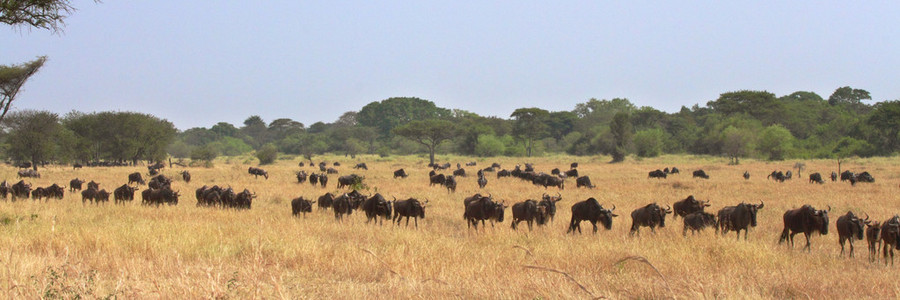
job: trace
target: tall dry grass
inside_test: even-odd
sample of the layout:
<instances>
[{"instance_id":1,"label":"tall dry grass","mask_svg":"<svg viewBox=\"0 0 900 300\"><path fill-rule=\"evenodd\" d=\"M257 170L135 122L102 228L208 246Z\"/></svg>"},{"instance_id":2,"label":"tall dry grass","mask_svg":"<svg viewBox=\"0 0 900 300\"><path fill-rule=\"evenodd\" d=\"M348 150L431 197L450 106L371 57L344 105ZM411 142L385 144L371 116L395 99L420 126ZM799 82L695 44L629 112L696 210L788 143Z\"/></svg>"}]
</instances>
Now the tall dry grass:
<instances>
[{"instance_id":1,"label":"tall dry grass","mask_svg":"<svg viewBox=\"0 0 900 300\"><path fill-rule=\"evenodd\" d=\"M300 170L295 159L266 167L271 179L252 178L243 159L220 160L211 168L190 168L194 181L185 184L177 175L182 168L164 169L182 195L178 206L146 207L136 202L125 205L83 205L79 195L67 193L64 200L0 202L0 291L11 297L168 298L582 298L897 298L900 286L894 278L900 267L868 262L865 241L856 241L856 258L840 257L834 221L849 210L883 221L900 210L897 158L881 158L844 163L844 169L874 173L877 183L852 186L846 183L809 184L801 177L781 184L766 180L765 176L774 169L787 170L794 162L746 162L729 167L724 159L672 156L609 165L606 158L556 157L528 159L540 170L565 169L571 161L578 161L580 173L591 177L598 189L575 189L573 179L568 180L555 222L530 232L522 225L517 233L509 228L510 210L505 223L477 231L467 228L462 218L462 199L479 191L474 176L461 179L456 194L427 184L426 161L418 157L380 158L325 157L325 161L342 161L341 174L357 173L364 176L372 194L376 191L388 197L430 199L425 220L414 227L366 224L360 212L339 224L331 212L315 211L300 219L290 216L290 199L299 196L314 198L326 192L335 192L336 178L332 176L327 189L297 183L293 172ZM747 242L732 235L721 237L708 230L699 236L681 236L681 220L667 219L667 226L652 234L644 228L638 237L629 237L630 211L648 203L670 204L689 195L711 200L713 210L743 202L766 202ZM801 205L832 206L830 232L828 236L813 236L811 252L801 251L805 238L798 234L798 248L777 244L784 211ZM572 204L593 196L606 206L616 205L619 217L615 219L612 230L580 234L566 234ZM127 174L146 167L88 168L77 170L52 166L42 170L43 178L25 180L37 186L66 183L76 177L99 182L108 191L126 182ZM195 206L194 190L203 185L228 185L258 193L251 210L239 211ZM490 172L486 191L511 203L555 192L512 178L498 179ZM480 169L495 161L508 168L527 160L518 158L480 159L441 157L453 163L477 160ZM684 173L660 180L646 178L648 170L676 165ZM832 161L808 161L803 176L816 171L828 174L837 167ZM0 167L0 178L15 181L15 168ZM690 170L705 169L711 180L691 179ZM411 177L393 180L391 172L403 166ZM350 169L358 161L368 162L369 171ZM741 176L746 169L753 175L747 182Z\"/></svg>"}]
</instances>

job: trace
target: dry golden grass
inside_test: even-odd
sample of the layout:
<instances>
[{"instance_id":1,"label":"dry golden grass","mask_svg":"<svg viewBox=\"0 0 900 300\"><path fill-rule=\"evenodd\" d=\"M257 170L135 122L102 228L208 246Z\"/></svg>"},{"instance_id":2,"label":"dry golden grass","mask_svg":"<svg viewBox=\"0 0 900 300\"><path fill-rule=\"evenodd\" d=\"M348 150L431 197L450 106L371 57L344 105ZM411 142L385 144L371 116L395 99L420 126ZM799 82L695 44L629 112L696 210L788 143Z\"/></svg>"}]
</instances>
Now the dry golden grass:
<instances>
[{"instance_id":1,"label":"dry golden grass","mask_svg":"<svg viewBox=\"0 0 900 300\"><path fill-rule=\"evenodd\" d=\"M178 206L146 207L136 202L125 205L82 205L79 195L67 194L64 200L0 202L0 292L15 298L59 297L190 298L563 298L898 298L900 286L893 278L899 268L868 262L865 241L856 241L856 258L840 257L834 221L849 209L881 221L898 212L898 159L884 158L845 163L844 169L872 172L877 183L852 186L846 183L809 184L802 178L779 184L764 178L772 169L788 170L794 161L774 163L747 161L738 166L728 166L723 159L672 156L608 165L606 157L557 157L528 159L540 170L565 169L572 160L580 163L579 172L590 176L599 189L575 189L573 179L568 180L555 222L530 232L522 225L517 233L509 228L510 210L505 223L479 231L468 229L462 217L462 199L478 191L474 176L461 179L455 195L437 187L428 187L426 161L420 157L376 158L324 157L329 161L342 161L341 174L361 173L370 187L388 197L430 199L431 204L418 228L368 224L359 212L339 224L330 212L315 211L300 219L290 215L290 199L302 195L309 198L335 191L336 177L331 175L328 189L295 183L296 159L265 167L271 179L253 179L242 158L218 161L213 168L190 168L194 181L186 184L177 175L181 168L165 169L162 173L177 178L173 186L183 194ZM697 236L681 236L681 220L667 219L668 226L652 234L645 228L639 237L629 237L630 211L648 203L670 204L691 195L712 201L711 211L741 202L766 202L747 240L716 236L710 229ZM801 251L804 238L798 234L798 248L777 245L784 211L807 203L819 207L832 206L830 233L826 236L813 236L811 252ZM97 181L109 191L125 182L127 174L145 167L91 168L76 170L52 166L42 170L42 179L25 180L35 185L66 184L74 177ZM584 234L566 234L572 203L595 196L605 206L617 205L613 229L592 234L588 223ZM239 190L246 188L259 194L249 212L195 206L194 190L205 184L229 185ZM490 172L487 192L510 203L540 197L546 190L512 178L498 179ZM477 159L444 157L440 161L463 162L477 160L480 169L495 161L510 169L525 158ZM646 179L648 171L667 166L678 166L683 172L666 180ZM837 167L832 161L806 161L808 173L817 171L827 175ZM708 180L692 179L690 171L703 167L712 178ZM0 167L0 177L15 182L15 168ZM403 166L412 175L405 179L392 179L392 171ZM350 169L358 161L368 162L369 171ZM740 176L746 169L753 174L748 182Z\"/></svg>"}]
</instances>

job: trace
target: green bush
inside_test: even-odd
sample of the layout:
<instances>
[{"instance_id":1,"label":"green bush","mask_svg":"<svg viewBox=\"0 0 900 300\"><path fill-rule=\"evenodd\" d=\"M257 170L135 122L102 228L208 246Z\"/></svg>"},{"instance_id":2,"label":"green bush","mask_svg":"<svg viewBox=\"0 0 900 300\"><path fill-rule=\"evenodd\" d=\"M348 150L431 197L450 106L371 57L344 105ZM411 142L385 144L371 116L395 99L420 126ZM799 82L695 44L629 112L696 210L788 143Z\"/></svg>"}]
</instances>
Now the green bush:
<instances>
[{"instance_id":1,"label":"green bush","mask_svg":"<svg viewBox=\"0 0 900 300\"><path fill-rule=\"evenodd\" d=\"M481 157L491 157L496 156L503 155L506 149L503 143L500 139L493 135L481 135L477 138L477 142L475 148L475 154Z\"/></svg>"},{"instance_id":2,"label":"green bush","mask_svg":"<svg viewBox=\"0 0 900 300\"><path fill-rule=\"evenodd\" d=\"M260 162L260 165L264 165L273 163L277 159L277 155L278 151L276 146L270 143L265 145L255 153Z\"/></svg>"}]
</instances>

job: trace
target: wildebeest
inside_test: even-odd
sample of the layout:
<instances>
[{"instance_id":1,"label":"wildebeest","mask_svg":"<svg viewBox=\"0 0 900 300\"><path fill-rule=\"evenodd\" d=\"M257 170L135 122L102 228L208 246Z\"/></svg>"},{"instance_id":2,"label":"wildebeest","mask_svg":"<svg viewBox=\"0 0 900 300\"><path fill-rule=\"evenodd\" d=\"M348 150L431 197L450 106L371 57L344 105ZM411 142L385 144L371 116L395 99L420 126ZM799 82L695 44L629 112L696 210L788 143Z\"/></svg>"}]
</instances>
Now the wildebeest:
<instances>
[{"instance_id":1,"label":"wildebeest","mask_svg":"<svg viewBox=\"0 0 900 300\"><path fill-rule=\"evenodd\" d=\"M477 182L479 186L479 187L483 189L487 184L487 181L485 176L479 176L478 180L477 178Z\"/></svg>"},{"instance_id":2,"label":"wildebeest","mask_svg":"<svg viewBox=\"0 0 900 300\"><path fill-rule=\"evenodd\" d=\"M98 192L98 190L92 187L88 187L88 188L81 191L82 199L83 204L88 201L92 203L94 203L96 197Z\"/></svg>"},{"instance_id":3,"label":"wildebeest","mask_svg":"<svg viewBox=\"0 0 900 300\"><path fill-rule=\"evenodd\" d=\"M561 169L555 168L551 170L551 174L554 175L559 175L561 171L559 170Z\"/></svg>"},{"instance_id":4,"label":"wildebeest","mask_svg":"<svg viewBox=\"0 0 900 300\"><path fill-rule=\"evenodd\" d=\"M74 164L73 165L73 170L83 168L83 165L79 164L80 163L76 163Z\"/></svg>"},{"instance_id":5,"label":"wildebeest","mask_svg":"<svg viewBox=\"0 0 900 300\"><path fill-rule=\"evenodd\" d=\"M26 199L30 196L31 192L31 184L26 184L22 179L20 181L10 187L11 197L12 201L14 201L18 198L26 198Z\"/></svg>"},{"instance_id":6,"label":"wildebeest","mask_svg":"<svg viewBox=\"0 0 900 300\"><path fill-rule=\"evenodd\" d=\"M719 210L717 214L717 222L716 231L721 230L722 235L726 235L728 231L732 230L736 232L736 236L739 240L741 230L745 230L745 241L747 238L750 227L756 227L757 223L757 217L758 211L764 207L764 203L761 200L761 203L757 205L753 204L741 203L735 206L728 206Z\"/></svg>"},{"instance_id":7,"label":"wildebeest","mask_svg":"<svg viewBox=\"0 0 900 300\"><path fill-rule=\"evenodd\" d=\"M487 197L481 197L479 199L467 204L464 216L466 219L469 226L474 226L477 231L478 221L481 221L483 228L485 224L485 220L489 220L499 222L503 222L505 208L508 206L503 203L498 203ZM491 224L493 228L493 222Z\"/></svg>"},{"instance_id":8,"label":"wildebeest","mask_svg":"<svg viewBox=\"0 0 900 300\"><path fill-rule=\"evenodd\" d=\"M784 173L780 171L772 171L767 177L767 179L772 179L775 181L780 182L784 182L786 178L785 177Z\"/></svg>"},{"instance_id":9,"label":"wildebeest","mask_svg":"<svg viewBox=\"0 0 900 300\"><path fill-rule=\"evenodd\" d=\"M549 175L543 179L544 183L543 184L545 188L549 187L550 186L554 186L563 191L565 182L562 178L550 176Z\"/></svg>"},{"instance_id":10,"label":"wildebeest","mask_svg":"<svg viewBox=\"0 0 900 300\"><path fill-rule=\"evenodd\" d=\"M158 205L162 204L177 205L178 203L178 197L180 196L178 192L174 191L167 187L160 189L155 189L149 188L143 191L142 192L142 204L145 205L153 204Z\"/></svg>"},{"instance_id":11,"label":"wildebeest","mask_svg":"<svg viewBox=\"0 0 900 300\"><path fill-rule=\"evenodd\" d=\"M593 226L593 232L596 233L598 229L597 225L598 221L605 229L610 230L612 225L612 218L619 215L614 214L615 206L611 209L606 209L602 207L595 198L592 197L583 201L576 203L571 207L572 215L569 228L568 228L567 233L574 233L576 229L580 234L581 232L580 222L585 221L589 221Z\"/></svg>"},{"instance_id":12,"label":"wildebeest","mask_svg":"<svg viewBox=\"0 0 900 300\"><path fill-rule=\"evenodd\" d=\"M654 202L643 207L636 209L631 213L632 221L632 226L630 231L630 235L639 234L639 228L643 226L650 227L651 231L655 233L655 229L657 226L661 228L665 228L665 218L666 214L672 213L671 209L669 208L664 209L660 207Z\"/></svg>"},{"instance_id":13,"label":"wildebeest","mask_svg":"<svg viewBox=\"0 0 900 300\"><path fill-rule=\"evenodd\" d=\"M157 189L170 188L171 186L171 179L162 174L160 174L150 179L148 183L148 187L152 189Z\"/></svg>"},{"instance_id":14,"label":"wildebeest","mask_svg":"<svg viewBox=\"0 0 900 300\"><path fill-rule=\"evenodd\" d=\"M307 180L308 174L304 171L300 170L302 171L296 172L297 183L303 183Z\"/></svg>"},{"instance_id":15,"label":"wildebeest","mask_svg":"<svg viewBox=\"0 0 900 300\"><path fill-rule=\"evenodd\" d=\"M750 175L749 171L745 171L743 174L743 178L746 180L749 180L750 179Z\"/></svg>"},{"instance_id":16,"label":"wildebeest","mask_svg":"<svg viewBox=\"0 0 900 300\"><path fill-rule=\"evenodd\" d=\"M333 168L328 168L325 170L325 174L338 174L338 170Z\"/></svg>"},{"instance_id":17,"label":"wildebeest","mask_svg":"<svg viewBox=\"0 0 900 300\"><path fill-rule=\"evenodd\" d=\"M670 173L671 174L679 174L680 172L678 168L676 167L672 167Z\"/></svg>"},{"instance_id":18,"label":"wildebeest","mask_svg":"<svg viewBox=\"0 0 900 300\"><path fill-rule=\"evenodd\" d=\"M338 181L337 188L350 187L361 184L364 178L355 174L350 174L352 175L339 176Z\"/></svg>"},{"instance_id":19,"label":"wildebeest","mask_svg":"<svg viewBox=\"0 0 900 300\"><path fill-rule=\"evenodd\" d=\"M404 178L408 177L408 175L405 170L401 168L402 169L395 170L393 174L394 174L394 178L395 178L399 177Z\"/></svg>"},{"instance_id":20,"label":"wildebeest","mask_svg":"<svg viewBox=\"0 0 900 300\"><path fill-rule=\"evenodd\" d=\"M687 215L683 219L684 223L683 232L683 236L685 236L688 229L692 230L692 235L702 230L703 228L711 226L716 226L716 219L713 214L702 211L697 211Z\"/></svg>"},{"instance_id":21,"label":"wildebeest","mask_svg":"<svg viewBox=\"0 0 900 300\"><path fill-rule=\"evenodd\" d=\"M306 213L312 211L312 205L316 202L305 199L301 196L296 198L291 201L292 215L296 217L302 213L304 217Z\"/></svg>"},{"instance_id":22,"label":"wildebeest","mask_svg":"<svg viewBox=\"0 0 900 300\"><path fill-rule=\"evenodd\" d=\"M320 210L323 209L327 210L327 209L332 207L334 200L335 199L333 194L329 193L326 192L326 193L318 198L317 203L318 201L318 206Z\"/></svg>"},{"instance_id":23,"label":"wildebeest","mask_svg":"<svg viewBox=\"0 0 900 300\"><path fill-rule=\"evenodd\" d=\"M537 222L539 226L546 223L548 217L546 207L539 205L537 201L531 199L514 204L511 209L513 217L511 224L512 229L517 229L517 224L522 221L526 221L530 230L533 230L533 222Z\"/></svg>"},{"instance_id":24,"label":"wildebeest","mask_svg":"<svg viewBox=\"0 0 900 300\"><path fill-rule=\"evenodd\" d=\"M862 240L864 232L864 225L869 224L868 215L866 215L866 219L861 219L856 216L849 210L845 215L839 217L836 221L836 227L839 237L839 242L841 246L841 256L844 252L844 243L849 240L850 248L849 256L853 257L854 248L853 243L854 239Z\"/></svg>"},{"instance_id":25,"label":"wildebeest","mask_svg":"<svg viewBox=\"0 0 900 300\"><path fill-rule=\"evenodd\" d=\"M19 178L29 178L27 177L34 178L39 178L41 177L40 173L33 169L25 169L17 171L17 174Z\"/></svg>"},{"instance_id":26,"label":"wildebeest","mask_svg":"<svg viewBox=\"0 0 900 300\"><path fill-rule=\"evenodd\" d=\"M353 201L354 203L354 199L346 193L334 198L333 206L333 210L335 215L335 220L342 221L344 215L351 215L354 208Z\"/></svg>"},{"instance_id":27,"label":"wildebeest","mask_svg":"<svg viewBox=\"0 0 900 300\"><path fill-rule=\"evenodd\" d=\"M42 187L37 187L31 192L31 196L33 200L40 200L44 197L46 196L46 192L44 188Z\"/></svg>"},{"instance_id":28,"label":"wildebeest","mask_svg":"<svg viewBox=\"0 0 900 300\"><path fill-rule=\"evenodd\" d=\"M874 177L872 177L872 175L866 171L863 172L856 175L856 177L857 181L860 182L871 183L875 181Z\"/></svg>"},{"instance_id":29,"label":"wildebeest","mask_svg":"<svg viewBox=\"0 0 900 300\"><path fill-rule=\"evenodd\" d=\"M403 217L406 217L406 226L408 226L408 221L410 217L413 217L415 224L416 229L417 227L417 222L418 218L425 218L425 207L427 206L428 200L422 203L416 199L412 198L404 200L395 200L393 202L393 207L394 213L393 220L399 225Z\"/></svg>"},{"instance_id":30,"label":"wildebeest","mask_svg":"<svg viewBox=\"0 0 900 300\"><path fill-rule=\"evenodd\" d=\"M461 177L466 177L466 173L465 170L460 168L461 169L457 169L452 172L454 176Z\"/></svg>"},{"instance_id":31,"label":"wildebeest","mask_svg":"<svg viewBox=\"0 0 900 300\"><path fill-rule=\"evenodd\" d=\"M326 174L320 174L318 180L321 187L325 188L328 181L328 178Z\"/></svg>"},{"instance_id":32,"label":"wildebeest","mask_svg":"<svg viewBox=\"0 0 900 300\"><path fill-rule=\"evenodd\" d=\"M578 163L576 162L574 162L570 164L570 169L574 169L578 167Z\"/></svg>"},{"instance_id":33,"label":"wildebeest","mask_svg":"<svg viewBox=\"0 0 900 300\"><path fill-rule=\"evenodd\" d=\"M82 188L82 184L86 181L76 178L74 179L72 179L69 184L70 190L70 192L80 191Z\"/></svg>"},{"instance_id":34,"label":"wildebeest","mask_svg":"<svg viewBox=\"0 0 900 300\"><path fill-rule=\"evenodd\" d=\"M183 170L181 173L183 180L187 183L189 183L191 180L191 175L187 170Z\"/></svg>"},{"instance_id":35,"label":"wildebeest","mask_svg":"<svg viewBox=\"0 0 900 300\"><path fill-rule=\"evenodd\" d=\"M319 175L315 173L313 173L309 175L309 181L311 185L316 186L318 183L318 179Z\"/></svg>"},{"instance_id":36,"label":"wildebeest","mask_svg":"<svg viewBox=\"0 0 900 300\"><path fill-rule=\"evenodd\" d=\"M504 169L497 172L497 177L498 179L502 177L510 177L511 175L510 171Z\"/></svg>"},{"instance_id":37,"label":"wildebeest","mask_svg":"<svg viewBox=\"0 0 900 300\"><path fill-rule=\"evenodd\" d=\"M125 201L132 201L134 198L134 193L137 189L136 187L132 187L127 184L123 184L123 185L119 187L114 190L114 203L119 204L120 202L125 203Z\"/></svg>"},{"instance_id":38,"label":"wildebeest","mask_svg":"<svg viewBox=\"0 0 900 300\"><path fill-rule=\"evenodd\" d=\"M448 193L453 192L455 192L457 185L457 183L455 179L455 176L451 175L446 177L444 182L443 185L447 188L448 192Z\"/></svg>"},{"instance_id":39,"label":"wildebeest","mask_svg":"<svg viewBox=\"0 0 900 300\"><path fill-rule=\"evenodd\" d=\"M557 193L557 196L551 196L545 193L544 193L540 202L539 201L539 205L546 207L547 214L551 222L555 219L555 215L557 210L556 203L561 201L563 199L560 193Z\"/></svg>"},{"instance_id":40,"label":"wildebeest","mask_svg":"<svg viewBox=\"0 0 900 300\"><path fill-rule=\"evenodd\" d=\"M362 209L365 213L367 218L366 224L373 220L380 225L381 225L384 219L392 219L392 203L386 200L380 193L376 193L376 194L370 197L363 202ZM377 219L382 216L381 220Z\"/></svg>"},{"instance_id":41,"label":"wildebeest","mask_svg":"<svg viewBox=\"0 0 900 300\"><path fill-rule=\"evenodd\" d=\"M474 161L470 162L468 162L464 165L469 166L475 166L478 164Z\"/></svg>"},{"instance_id":42,"label":"wildebeest","mask_svg":"<svg viewBox=\"0 0 900 300\"><path fill-rule=\"evenodd\" d=\"M101 189L95 193L94 199L95 203L99 204L101 202L108 202L109 194L105 189Z\"/></svg>"},{"instance_id":43,"label":"wildebeest","mask_svg":"<svg viewBox=\"0 0 900 300\"><path fill-rule=\"evenodd\" d=\"M667 174L661 170L658 169L650 172L649 173L648 178L663 178L663 179L667 178Z\"/></svg>"},{"instance_id":44,"label":"wildebeest","mask_svg":"<svg viewBox=\"0 0 900 300\"><path fill-rule=\"evenodd\" d=\"M874 262L876 258L879 245L881 238L881 226L880 222L876 221L875 222L867 224L866 232L866 236L868 245L869 255L869 260Z\"/></svg>"},{"instance_id":45,"label":"wildebeest","mask_svg":"<svg viewBox=\"0 0 900 300\"><path fill-rule=\"evenodd\" d=\"M677 218L679 216L683 217L689 214L697 212L702 212L704 208L710 206L709 200L705 201L700 201L695 199L693 195L689 195L688 197L682 200L675 202L672 206L674 214L673 213L673 218Z\"/></svg>"},{"instance_id":46,"label":"wildebeest","mask_svg":"<svg viewBox=\"0 0 900 300\"><path fill-rule=\"evenodd\" d=\"M838 177L836 172L833 171L831 174L831 178L832 182L833 182L837 181L837 177Z\"/></svg>"},{"instance_id":47,"label":"wildebeest","mask_svg":"<svg viewBox=\"0 0 900 300\"><path fill-rule=\"evenodd\" d=\"M366 163L358 163L352 168L357 169L361 169L368 170Z\"/></svg>"},{"instance_id":48,"label":"wildebeest","mask_svg":"<svg viewBox=\"0 0 900 300\"><path fill-rule=\"evenodd\" d=\"M338 167L336 166L340 166L342 165L338 162L336 160L333 164L333 166Z\"/></svg>"},{"instance_id":49,"label":"wildebeest","mask_svg":"<svg viewBox=\"0 0 900 300\"><path fill-rule=\"evenodd\" d=\"M824 181L820 173L816 172L809 175L809 183L813 183L824 184Z\"/></svg>"},{"instance_id":50,"label":"wildebeest","mask_svg":"<svg viewBox=\"0 0 900 300\"><path fill-rule=\"evenodd\" d=\"M60 186L55 183L50 186L46 188L45 187L46 196L50 198L63 199L64 195L65 188Z\"/></svg>"},{"instance_id":51,"label":"wildebeest","mask_svg":"<svg viewBox=\"0 0 900 300\"><path fill-rule=\"evenodd\" d=\"M11 187L7 181L5 180L1 183L0 184L0 198L1 196L4 200L11 191Z\"/></svg>"},{"instance_id":52,"label":"wildebeest","mask_svg":"<svg viewBox=\"0 0 900 300\"><path fill-rule=\"evenodd\" d=\"M840 180L842 181L846 181L851 179L855 177L853 172L852 172L848 170L844 170L840 175Z\"/></svg>"},{"instance_id":53,"label":"wildebeest","mask_svg":"<svg viewBox=\"0 0 900 300\"><path fill-rule=\"evenodd\" d=\"M891 261L891 265L893 265L894 257L894 249L899 247L898 242L900 242L900 216L896 215L881 224L881 238L883 246L883 255L885 260L885 264L887 264L888 255L890 255Z\"/></svg>"},{"instance_id":54,"label":"wildebeest","mask_svg":"<svg viewBox=\"0 0 900 300\"><path fill-rule=\"evenodd\" d=\"M140 172L135 172L128 175L128 184L136 183L140 185L146 184Z\"/></svg>"},{"instance_id":55,"label":"wildebeest","mask_svg":"<svg viewBox=\"0 0 900 300\"><path fill-rule=\"evenodd\" d=\"M695 178L699 177L705 179L709 179L709 176L702 170L695 170L693 173L693 178Z\"/></svg>"},{"instance_id":56,"label":"wildebeest","mask_svg":"<svg viewBox=\"0 0 900 300\"><path fill-rule=\"evenodd\" d=\"M575 169L571 169L563 173L569 177L578 177L579 175L578 171Z\"/></svg>"},{"instance_id":57,"label":"wildebeest","mask_svg":"<svg viewBox=\"0 0 900 300\"><path fill-rule=\"evenodd\" d=\"M237 193L235 196L234 203L231 207L239 209L251 209L252 203L252 199L257 198L256 194L252 193L247 189L244 189L241 193Z\"/></svg>"},{"instance_id":58,"label":"wildebeest","mask_svg":"<svg viewBox=\"0 0 900 300\"><path fill-rule=\"evenodd\" d=\"M584 176L576 178L576 188L585 187L589 188L593 188L595 187L591 182L589 176Z\"/></svg>"},{"instance_id":59,"label":"wildebeest","mask_svg":"<svg viewBox=\"0 0 900 300\"><path fill-rule=\"evenodd\" d=\"M96 182L92 180L93 181L91 181L87 183L87 187L88 189L92 189L99 190L99 183Z\"/></svg>"},{"instance_id":60,"label":"wildebeest","mask_svg":"<svg viewBox=\"0 0 900 300\"><path fill-rule=\"evenodd\" d=\"M248 172L249 174L254 175L255 178L258 178L258 176L264 176L265 179L268 179L268 172L260 168L252 167L252 166L248 168Z\"/></svg>"},{"instance_id":61,"label":"wildebeest","mask_svg":"<svg viewBox=\"0 0 900 300\"><path fill-rule=\"evenodd\" d=\"M789 170L785 172L784 177L785 180L791 180L792 178L792 171Z\"/></svg>"},{"instance_id":62,"label":"wildebeest","mask_svg":"<svg viewBox=\"0 0 900 300\"><path fill-rule=\"evenodd\" d=\"M500 169L501 167L501 165L500 164L495 162L496 163L492 163L491 167L496 169Z\"/></svg>"},{"instance_id":63,"label":"wildebeest","mask_svg":"<svg viewBox=\"0 0 900 300\"><path fill-rule=\"evenodd\" d=\"M445 175L444 174L433 174L435 175L430 175L430 186L432 186L436 184L439 185L443 185L446 179ZM434 171L430 172L434 173Z\"/></svg>"},{"instance_id":64,"label":"wildebeest","mask_svg":"<svg viewBox=\"0 0 900 300\"><path fill-rule=\"evenodd\" d=\"M798 233L802 233L806 236L807 242L805 249L810 249L810 235L814 232L818 232L823 235L828 234L828 212L830 212L830 206L827 210L817 210L810 205L804 205L800 208L794 209L786 211L783 216L784 226L779 242L781 243L789 239L792 248L793 246L793 236Z\"/></svg>"}]
</instances>

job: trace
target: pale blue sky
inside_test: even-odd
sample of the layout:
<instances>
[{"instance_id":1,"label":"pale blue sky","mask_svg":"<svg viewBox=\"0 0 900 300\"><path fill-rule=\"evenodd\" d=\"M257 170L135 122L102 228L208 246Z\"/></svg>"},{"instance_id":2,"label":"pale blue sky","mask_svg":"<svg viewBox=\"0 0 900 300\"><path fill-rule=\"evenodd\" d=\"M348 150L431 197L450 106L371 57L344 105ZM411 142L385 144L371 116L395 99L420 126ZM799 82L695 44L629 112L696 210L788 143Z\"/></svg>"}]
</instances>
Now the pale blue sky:
<instances>
[{"instance_id":1,"label":"pale blue sky","mask_svg":"<svg viewBox=\"0 0 900 300\"><path fill-rule=\"evenodd\" d=\"M847 86L869 90L876 101L900 99L897 73L900 68L900 2L794 1L551 1L166 1L74 1L78 11L68 19L64 34L0 26L0 64L20 63L41 55L50 56L46 65L27 85L14 106L18 109L44 109L56 112L122 110L150 113L171 121L179 128L208 127L222 120L239 126L249 115L259 115L268 122L277 118L290 118L308 125L317 121L332 122L345 111L356 110L370 102L397 96L411 96L431 100L441 107L465 109L483 115L507 118L515 108L536 106L554 111L571 109L591 98L626 97L639 106L652 106L669 112L716 99L720 93L742 89L767 90L779 96L802 90L815 92L826 98L838 87Z\"/></svg>"}]
</instances>

